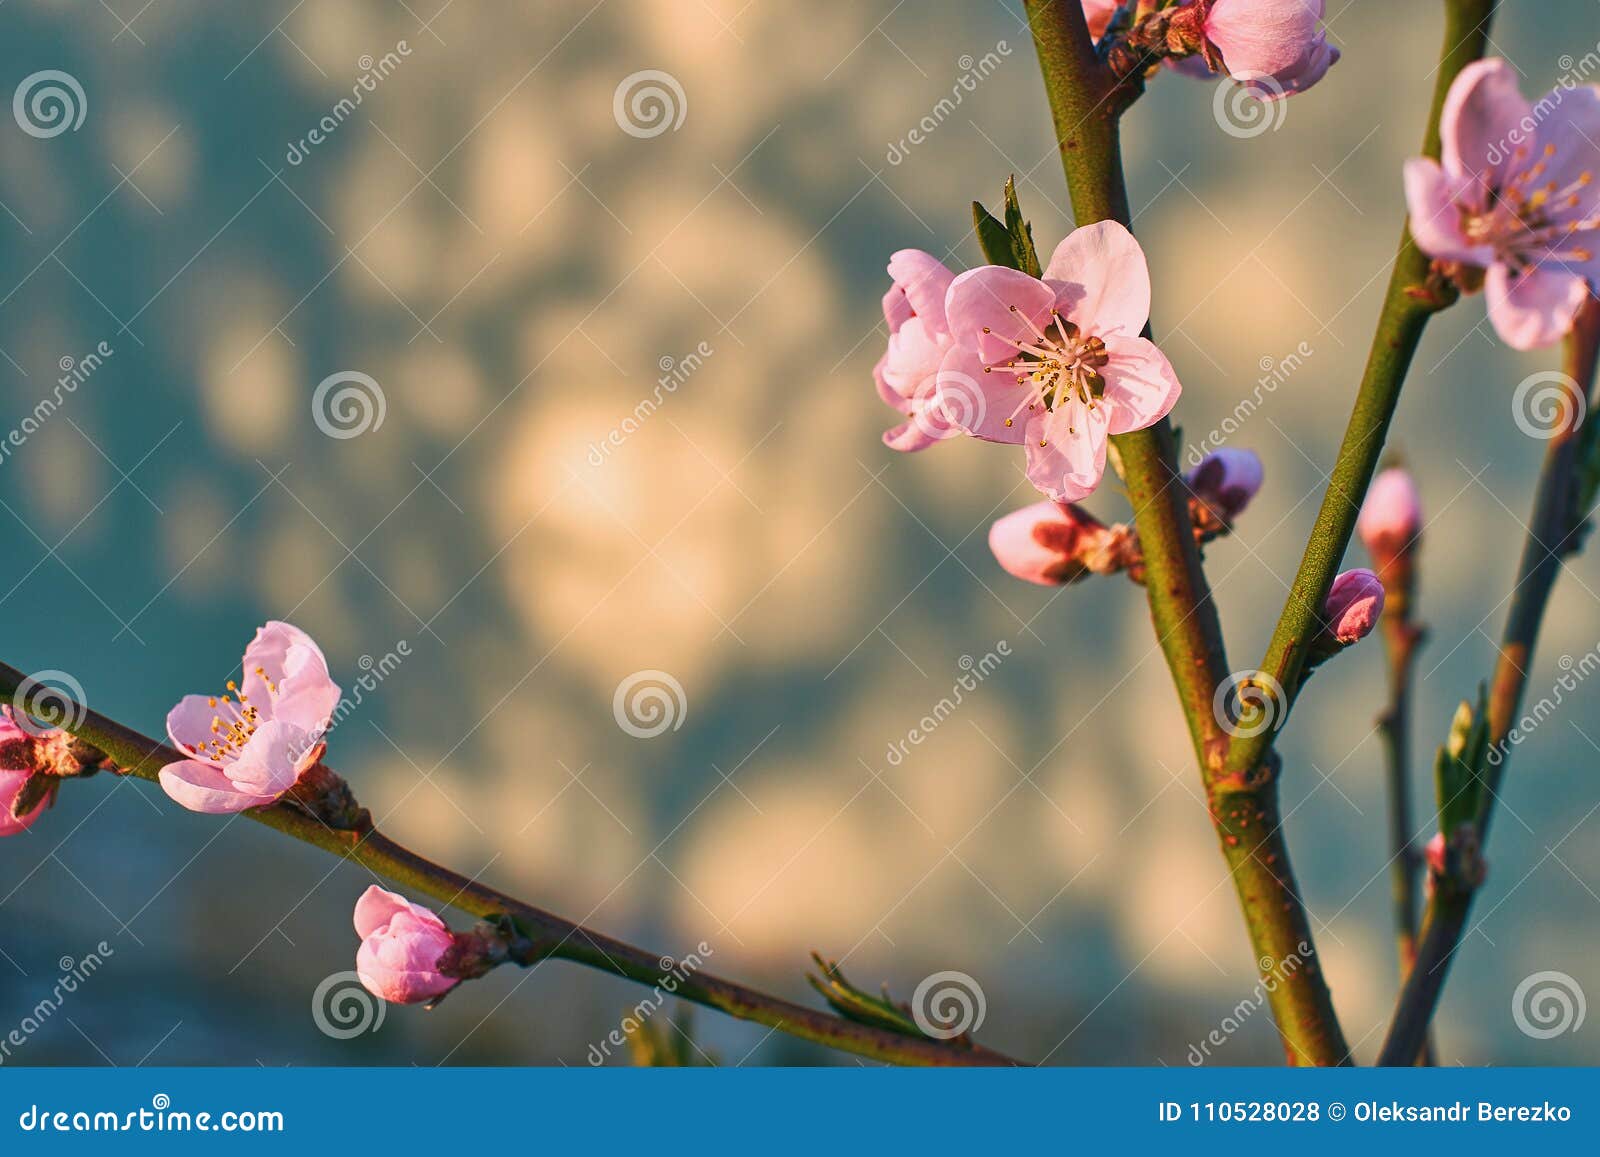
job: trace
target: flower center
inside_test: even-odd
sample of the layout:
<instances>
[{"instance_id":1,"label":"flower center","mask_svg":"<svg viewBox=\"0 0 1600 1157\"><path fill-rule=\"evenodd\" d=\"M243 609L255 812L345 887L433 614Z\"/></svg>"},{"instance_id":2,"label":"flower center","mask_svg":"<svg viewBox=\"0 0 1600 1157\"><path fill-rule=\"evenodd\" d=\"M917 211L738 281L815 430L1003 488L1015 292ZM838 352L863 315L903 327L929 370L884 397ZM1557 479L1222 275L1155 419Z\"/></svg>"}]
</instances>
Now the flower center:
<instances>
[{"instance_id":1,"label":"flower center","mask_svg":"<svg viewBox=\"0 0 1600 1157\"><path fill-rule=\"evenodd\" d=\"M1011 427L1024 410L1039 408L1049 412L1076 401L1093 411L1105 391L1105 382L1100 370L1110 361L1103 340L1095 336L1085 336L1077 326L1052 309L1049 322L1043 329L1014 305L1009 307L1033 333L1033 341L1008 338L1000 339L1015 348L1016 354L1008 360L993 366L985 365L985 373L997 372L1013 374L1018 386L1031 386L1031 390L1004 425ZM992 334L986 326L982 332Z\"/></svg>"},{"instance_id":2,"label":"flower center","mask_svg":"<svg viewBox=\"0 0 1600 1157\"><path fill-rule=\"evenodd\" d=\"M259 708L249 702L249 696L239 690L235 681L229 680L226 684L227 693L219 697L208 697L208 705L217 711L211 720L210 729L215 738L200 745L200 754L217 761L237 758L258 728L260 720ZM264 668L257 666L255 673L267 690L269 699L276 696L279 687L266 676Z\"/></svg>"},{"instance_id":3,"label":"flower center","mask_svg":"<svg viewBox=\"0 0 1600 1157\"><path fill-rule=\"evenodd\" d=\"M1525 165L1529 155L1526 147L1517 149L1506 168L1512 175L1486 174L1486 205L1480 209L1461 208L1461 228L1470 242L1489 246L1517 274L1548 260L1586 262L1592 259L1592 250L1573 243L1574 235L1600 228L1600 215L1596 215L1592 204L1586 206L1584 192L1593 182L1592 172L1585 170L1563 187L1553 180L1542 181L1557 148L1547 143L1537 163Z\"/></svg>"}]
</instances>

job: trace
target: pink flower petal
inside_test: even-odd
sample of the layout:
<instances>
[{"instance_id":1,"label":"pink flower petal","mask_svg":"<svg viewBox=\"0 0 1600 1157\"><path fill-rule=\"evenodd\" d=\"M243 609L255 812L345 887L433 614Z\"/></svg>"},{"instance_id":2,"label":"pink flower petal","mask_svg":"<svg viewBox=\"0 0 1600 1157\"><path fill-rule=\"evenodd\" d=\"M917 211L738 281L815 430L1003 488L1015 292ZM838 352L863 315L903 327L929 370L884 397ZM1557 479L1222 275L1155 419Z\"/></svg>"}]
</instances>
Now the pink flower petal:
<instances>
[{"instance_id":1,"label":"pink flower petal","mask_svg":"<svg viewBox=\"0 0 1600 1157\"><path fill-rule=\"evenodd\" d=\"M922 318L932 333L943 334L948 332L945 310L945 298L955 274L935 257L921 250L905 249L892 254L886 269L896 285L904 294L916 316Z\"/></svg>"},{"instance_id":2,"label":"pink flower petal","mask_svg":"<svg viewBox=\"0 0 1600 1157\"><path fill-rule=\"evenodd\" d=\"M1181 395L1181 386L1169 361L1153 343L1143 338L1115 336L1105 339L1109 360L1101 371L1106 384L1102 401L1108 410L1106 420L1109 433L1115 435L1146 428L1167 415Z\"/></svg>"},{"instance_id":3,"label":"pink flower petal","mask_svg":"<svg viewBox=\"0 0 1600 1157\"><path fill-rule=\"evenodd\" d=\"M244 746L238 757L226 766L225 775L240 791L273 799L294 786L300 772L316 746L316 736L278 718L259 725Z\"/></svg>"},{"instance_id":4,"label":"pink flower petal","mask_svg":"<svg viewBox=\"0 0 1600 1157\"><path fill-rule=\"evenodd\" d=\"M1041 585L1058 585L1082 574L1085 568L1074 557L1082 527L1076 508L1066 507L1048 500L1035 503L1006 515L992 524L988 538L990 549L1002 568L1015 577Z\"/></svg>"},{"instance_id":5,"label":"pink flower petal","mask_svg":"<svg viewBox=\"0 0 1600 1157\"><path fill-rule=\"evenodd\" d=\"M200 754L205 744L218 740L218 735L212 731L212 722L226 709L211 705L211 697L192 694L184 696L168 714L166 722L167 734L174 745L187 754L195 754L206 762L214 765L218 762Z\"/></svg>"},{"instance_id":6,"label":"pink flower petal","mask_svg":"<svg viewBox=\"0 0 1600 1157\"><path fill-rule=\"evenodd\" d=\"M1403 168L1404 185L1409 215L1409 227L1418 247L1431 257L1486 267L1494 261L1494 252L1491 246L1473 244L1462 234L1460 201L1469 191L1460 182L1451 180L1438 163L1428 158L1414 158L1406 162Z\"/></svg>"},{"instance_id":7,"label":"pink flower petal","mask_svg":"<svg viewBox=\"0 0 1600 1157\"><path fill-rule=\"evenodd\" d=\"M951 285L946 300L946 315L955 343L976 351L986 364L998 364L1010 359L1017 351L1005 338L1032 342L1036 339L1034 326L1042 329L1056 298L1055 292L1043 282L1017 270L999 266L984 266L958 275Z\"/></svg>"},{"instance_id":8,"label":"pink flower petal","mask_svg":"<svg viewBox=\"0 0 1600 1157\"><path fill-rule=\"evenodd\" d=\"M275 797L249 794L241 791L216 767L194 760L184 760L168 764L159 772L159 782L165 792L175 801L188 810L210 814L232 814L254 807L272 803Z\"/></svg>"},{"instance_id":9,"label":"pink flower petal","mask_svg":"<svg viewBox=\"0 0 1600 1157\"><path fill-rule=\"evenodd\" d=\"M1496 264L1489 269L1486 279L1485 292L1489 319L1502 340L1515 349L1527 350L1552 344L1562 339L1571 328L1576 313L1589 295L1589 286L1582 275L1566 271L1553 263L1515 277L1504 264Z\"/></svg>"},{"instance_id":10,"label":"pink flower petal","mask_svg":"<svg viewBox=\"0 0 1600 1157\"><path fill-rule=\"evenodd\" d=\"M1030 386L1017 386L1015 374L997 368L988 372L971 349L957 344L946 356L938 375L937 386L943 417L955 428L974 437L997 443L1018 444L1024 440L1026 423L1031 411L1027 405L1036 392Z\"/></svg>"},{"instance_id":11,"label":"pink flower petal","mask_svg":"<svg viewBox=\"0 0 1600 1157\"><path fill-rule=\"evenodd\" d=\"M1322 35L1320 25L1324 7L1323 0L1214 0L1205 21L1205 36L1221 54L1228 71L1233 76L1273 76L1292 72L1306 63L1308 51Z\"/></svg>"},{"instance_id":12,"label":"pink flower petal","mask_svg":"<svg viewBox=\"0 0 1600 1157\"><path fill-rule=\"evenodd\" d=\"M1131 337L1139 334L1149 319L1151 288L1147 263L1141 247L1124 225L1111 221L1102 221L1073 230L1056 248L1044 273L1048 281L1065 283L1057 292L1055 304L1067 318L1089 334L1104 337L1118 334Z\"/></svg>"},{"instance_id":13,"label":"pink flower petal","mask_svg":"<svg viewBox=\"0 0 1600 1157\"><path fill-rule=\"evenodd\" d=\"M1091 412L1080 402L1075 401L1029 420L1026 432L1027 477L1043 493L1058 502L1073 502L1085 497L1097 488L1104 474L1107 444L1106 410L1102 406Z\"/></svg>"},{"instance_id":14,"label":"pink flower petal","mask_svg":"<svg viewBox=\"0 0 1600 1157\"><path fill-rule=\"evenodd\" d=\"M1489 58L1468 64L1452 84L1441 113L1442 164L1445 172L1454 178L1469 178L1498 167L1520 144L1528 146L1530 133L1518 126L1532 115L1532 107L1520 93L1515 72L1503 59Z\"/></svg>"}]
</instances>

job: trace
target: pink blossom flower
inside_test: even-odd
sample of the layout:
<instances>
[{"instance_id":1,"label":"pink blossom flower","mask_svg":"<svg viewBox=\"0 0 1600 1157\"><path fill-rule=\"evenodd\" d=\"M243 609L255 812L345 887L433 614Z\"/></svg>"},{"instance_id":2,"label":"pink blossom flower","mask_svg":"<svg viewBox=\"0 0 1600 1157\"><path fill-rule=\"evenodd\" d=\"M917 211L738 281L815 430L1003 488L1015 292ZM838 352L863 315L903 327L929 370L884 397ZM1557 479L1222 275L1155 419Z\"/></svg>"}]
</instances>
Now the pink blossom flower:
<instances>
[{"instance_id":1,"label":"pink blossom flower","mask_svg":"<svg viewBox=\"0 0 1600 1157\"><path fill-rule=\"evenodd\" d=\"M1153 343L1139 336L1150 314L1150 282L1144 254L1132 235L1119 223L1103 221L1077 229L1058 245L1041 279L1001 266L986 266L958 275L950 285L944 308L954 343L940 366L952 394L974 401L957 409L947 395L942 405L946 418L959 429L984 440L1025 445L1028 478L1052 500L1071 502L1090 494L1098 485L1105 469L1107 437L1146 428L1168 414L1182 389L1168 360Z\"/></svg>"},{"instance_id":2,"label":"pink blossom flower","mask_svg":"<svg viewBox=\"0 0 1600 1157\"><path fill-rule=\"evenodd\" d=\"M0 767L0 838L18 834L38 820L45 810L45 800L21 818L12 815L13 805L33 772L28 768ZM14 722L9 707L0 712L0 747L24 745L30 748L34 737Z\"/></svg>"},{"instance_id":3,"label":"pink blossom flower","mask_svg":"<svg viewBox=\"0 0 1600 1157\"><path fill-rule=\"evenodd\" d=\"M1085 547L1092 547L1105 537L1107 528L1091 516L1070 504L1041 501L1008 514L992 524L988 539L991 550L1001 567L1014 577L1042 585L1062 585L1084 576L1088 572L1083 557Z\"/></svg>"},{"instance_id":4,"label":"pink blossom flower","mask_svg":"<svg viewBox=\"0 0 1600 1157\"><path fill-rule=\"evenodd\" d=\"M360 898L354 910L354 926L362 941L357 956L356 971L363 986L384 1000L404 1004L425 1002L443 995L459 982L457 978L445 976L437 970L442 957L454 944L454 936L436 913L373 884Z\"/></svg>"},{"instance_id":5,"label":"pink blossom flower","mask_svg":"<svg viewBox=\"0 0 1600 1157\"><path fill-rule=\"evenodd\" d=\"M1565 335L1600 274L1594 239L1600 226L1600 188L1593 180L1594 141L1600 140L1600 90L1588 85L1557 89L1533 106L1519 92L1515 73L1504 60L1490 58L1467 65L1453 83L1442 110L1442 161L1418 158L1406 162L1404 177L1412 237L1428 256L1486 270L1485 289L1489 319L1504 342L1523 350L1551 344Z\"/></svg>"},{"instance_id":6,"label":"pink blossom flower","mask_svg":"<svg viewBox=\"0 0 1600 1157\"><path fill-rule=\"evenodd\" d=\"M1249 85L1259 98L1270 100L1301 92L1321 79L1339 58L1339 51L1328 43L1323 23L1325 0L1195 0L1173 18L1173 26L1199 36L1203 58L1215 69Z\"/></svg>"},{"instance_id":7,"label":"pink blossom flower","mask_svg":"<svg viewBox=\"0 0 1600 1157\"><path fill-rule=\"evenodd\" d=\"M1357 531L1370 554L1381 563L1409 550L1422 531L1422 515L1420 497L1415 483L1408 471L1400 467L1391 467L1380 472L1371 484L1357 521Z\"/></svg>"},{"instance_id":8,"label":"pink blossom flower","mask_svg":"<svg viewBox=\"0 0 1600 1157\"><path fill-rule=\"evenodd\" d=\"M1332 584L1324 606L1324 617L1329 624L1329 631L1338 643L1348 645L1365 637L1377 622L1382 611L1385 596L1382 584L1372 571L1365 569L1355 569L1339 574Z\"/></svg>"},{"instance_id":9,"label":"pink blossom flower","mask_svg":"<svg viewBox=\"0 0 1600 1157\"><path fill-rule=\"evenodd\" d=\"M1231 520L1244 510L1259 491L1264 481L1264 470L1259 456L1247 449L1222 447L1205 456L1200 463L1184 476L1191 494L1227 520Z\"/></svg>"},{"instance_id":10,"label":"pink blossom flower","mask_svg":"<svg viewBox=\"0 0 1600 1157\"><path fill-rule=\"evenodd\" d=\"M943 263L924 251L908 249L893 253L887 268L894 283L883 298L883 309L890 333L887 349L875 367L874 374L880 398L910 419L884 433L883 440L891 448L906 452L919 451L956 433L945 418L940 399L940 365L952 342L945 312L945 295L955 275Z\"/></svg>"},{"instance_id":11,"label":"pink blossom flower","mask_svg":"<svg viewBox=\"0 0 1600 1157\"><path fill-rule=\"evenodd\" d=\"M323 654L307 634L290 624L274 621L260 628L243 655L243 684L230 680L222 696L186 695L167 716L167 732L173 744L191 758L167 764L160 772L161 787L178 803L193 811L223 814L269 804L294 785L300 774L321 757L321 741L341 694L331 679Z\"/></svg>"}]
</instances>

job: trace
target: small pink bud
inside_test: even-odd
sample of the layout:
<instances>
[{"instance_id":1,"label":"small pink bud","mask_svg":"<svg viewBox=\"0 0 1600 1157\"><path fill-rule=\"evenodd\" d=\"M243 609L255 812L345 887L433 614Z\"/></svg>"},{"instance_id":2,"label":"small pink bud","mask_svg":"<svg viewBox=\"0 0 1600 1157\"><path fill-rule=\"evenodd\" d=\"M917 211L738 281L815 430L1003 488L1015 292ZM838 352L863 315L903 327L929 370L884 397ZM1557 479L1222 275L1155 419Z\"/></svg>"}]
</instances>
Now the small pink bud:
<instances>
[{"instance_id":1,"label":"small pink bud","mask_svg":"<svg viewBox=\"0 0 1600 1157\"><path fill-rule=\"evenodd\" d=\"M1104 535L1106 528L1094 518L1073 505L1041 501L1006 515L991 525L989 547L1002 568L1015 577L1042 585L1061 585L1082 577L1088 569L1083 558L1086 548Z\"/></svg>"},{"instance_id":2,"label":"small pink bud","mask_svg":"<svg viewBox=\"0 0 1600 1157\"><path fill-rule=\"evenodd\" d=\"M45 807L43 800L25 816L19 818L12 814L13 805L33 773L30 767L9 765L21 759L8 759L6 767L0 767L0 837L15 835L25 830L43 814ZM33 738L13 721L7 712L0 715L0 748L20 754L25 751L31 752Z\"/></svg>"},{"instance_id":3,"label":"small pink bud","mask_svg":"<svg viewBox=\"0 0 1600 1157\"><path fill-rule=\"evenodd\" d=\"M1425 862L1433 874L1442 876L1445 871L1446 843L1443 833L1435 833L1425 846L1424 855Z\"/></svg>"},{"instance_id":4,"label":"small pink bud","mask_svg":"<svg viewBox=\"0 0 1600 1157\"><path fill-rule=\"evenodd\" d=\"M363 986L376 995L393 1003L421 1003L441 996L460 981L439 972L440 959L452 948L456 938L436 913L375 885L368 888L355 906L354 923L362 942L357 955L356 970Z\"/></svg>"},{"instance_id":5,"label":"small pink bud","mask_svg":"<svg viewBox=\"0 0 1600 1157\"><path fill-rule=\"evenodd\" d=\"M1324 606L1324 617L1330 625L1329 631L1340 644L1351 644L1366 636L1377 622L1384 604L1384 588L1375 574L1368 569L1355 569L1338 575L1332 585Z\"/></svg>"},{"instance_id":6,"label":"small pink bud","mask_svg":"<svg viewBox=\"0 0 1600 1157\"><path fill-rule=\"evenodd\" d=\"M1422 531L1422 514L1420 498L1415 482L1407 470L1400 467L1390 467L1380 472L1373 480L1357 521L1357 531L1368 551L1381 567L1399 555L1411 549Z\"/></svg>"},{"instance_id":7,"label":"small pink bud","mask_svg":"<svg viewBox=\"0 0 1600 1157\"><path fill-rule=\"evenodd\" d=\"M1184 477L1192 494L1229 522L1242 512L1260 490L1264 480L1264 471L1260 458L1253 451L1224 447L1210 453Z\"/></svg>"}]
</instances>

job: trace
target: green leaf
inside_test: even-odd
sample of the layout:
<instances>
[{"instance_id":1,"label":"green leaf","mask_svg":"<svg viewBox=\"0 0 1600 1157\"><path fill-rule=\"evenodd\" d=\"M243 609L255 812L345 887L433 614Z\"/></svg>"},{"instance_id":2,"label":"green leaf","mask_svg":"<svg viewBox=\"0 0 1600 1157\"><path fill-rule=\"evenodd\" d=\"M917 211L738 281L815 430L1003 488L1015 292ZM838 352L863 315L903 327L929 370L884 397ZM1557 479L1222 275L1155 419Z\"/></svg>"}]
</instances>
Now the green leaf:
<instances>
[{"instance_id":1,"label":"green leaf","mask_svg":"<svg viewBox=\"0 0 1600 1157\"><path fill-rule=\"evenodd\" d=\"M821 973L820 977L808 971L806 978L836 1012L847 1019L911 1036L926 1037L914 1020L907 1007L893 1002L885 989L882 996L875 996L858 989L846 979L836 962L828 961L814 951L812 956Z\"/></svg>"},{"instance_id":2,"label":"green leaf","mask_svg":"<svg viewBox=\"0 0 1600 1157\"><path fill-rule=\"evenodd\" d=\"M1449 840L1460 827L1478 821L1486 795L1486 769L1488 752L1487 689L1480 685L1476 706L1463 699L1454 715L1448 737L1436 754L1435 771L1441 833Z\"/></svg>"},{"instance_id":3,"label":"green leaf","mask_svg":"<svg viewBox=\"0 0 1600 1157\"><path fill-rule=\"evenodd\" d=\"M973 218L979 244L989 264L1020 270L1034 277L1041 277L1042 270L1033 241L1030 225L1023 219L1013 177L1008 178L1004 188L1003 199L1004 222L995 217L979 202L973 201Z\"/></svg>"}]
</instances>

